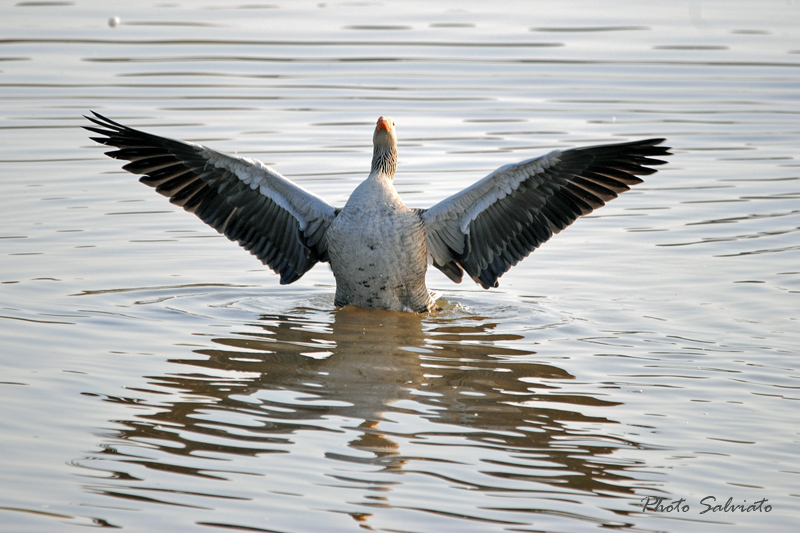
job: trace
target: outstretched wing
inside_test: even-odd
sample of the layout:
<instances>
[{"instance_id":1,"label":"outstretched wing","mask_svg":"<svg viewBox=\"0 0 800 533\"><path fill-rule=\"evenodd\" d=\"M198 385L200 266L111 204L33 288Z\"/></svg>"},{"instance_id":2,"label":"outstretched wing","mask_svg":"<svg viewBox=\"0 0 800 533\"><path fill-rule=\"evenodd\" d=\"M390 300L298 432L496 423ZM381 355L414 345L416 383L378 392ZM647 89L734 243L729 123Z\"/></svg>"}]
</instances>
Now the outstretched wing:
<instances>
[{"instance_id":1,"label":"outstretched wing","mask_svg":"<svg viewBox=\"0 0 800 533\"><path fill-rule=\"evenodd\" d=\"M574 222L578 217L592 212L642 180L638 176L657 172L647 165L660 165L666 162L652 157L670 155L668 147L658 146L664 139L651 139L641 141L588 147L552 152L539 158L501 167L473 185L426 210L420 210L424 222L429 260L455 282L460 282L465 271L484 288L498 287L497 279L548 239Z\"/></svg>"},{"instance_id":2,"label":"outstretched wing","mask_svg":"<svg viewBox=\"0 0 800 533\"><path fill-rule=\"evenodd\" d=\"M288 284L298 279L317 262L328 260L325 233L337 211L333 206L284 177L258 160L227 155L197 144L170 139L146 133L123 125L93 112L94 117L85 117L96 125L83 127L103 137L91 137L96 142L119 149L105 153L112 158L131 161L122 168L134 174L142 174L141 182L154 188L173 203L196 215L210 226L245 248L280 275L280 284Z\"/></svg>"}]
</instances>

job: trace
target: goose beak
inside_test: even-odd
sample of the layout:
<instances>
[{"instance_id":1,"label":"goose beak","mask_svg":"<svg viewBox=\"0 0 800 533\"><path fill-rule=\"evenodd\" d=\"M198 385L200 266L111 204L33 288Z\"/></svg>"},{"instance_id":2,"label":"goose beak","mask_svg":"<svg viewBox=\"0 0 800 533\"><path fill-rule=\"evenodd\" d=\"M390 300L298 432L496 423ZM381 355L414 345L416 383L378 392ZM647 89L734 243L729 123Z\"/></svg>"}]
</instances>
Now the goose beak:
<instances>
[{"instance_id":1,"label":"goose beak","mask_svg":"<svg viewBox=\"0 0 800 533\"><path fill-rule=\"evenodd\" d=\"M393 129L394 123L392 119L388 117L381 116L377 122L377 131L384 130L389 132Z\"/></svg>"}]
</instances>

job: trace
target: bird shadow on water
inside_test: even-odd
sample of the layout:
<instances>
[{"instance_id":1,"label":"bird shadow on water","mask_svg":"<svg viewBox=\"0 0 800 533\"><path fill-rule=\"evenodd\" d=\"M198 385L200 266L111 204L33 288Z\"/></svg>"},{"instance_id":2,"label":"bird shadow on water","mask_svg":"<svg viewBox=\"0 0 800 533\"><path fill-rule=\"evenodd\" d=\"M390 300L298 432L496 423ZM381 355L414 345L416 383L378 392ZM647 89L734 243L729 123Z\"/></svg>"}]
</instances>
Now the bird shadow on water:
<instances>
[{"instance_id":1,"label":"bird shadow on water","mask_svg":"<svg viewBox=\"0 0 800 533\"><path fill-rule=\"evenodd\" d=\"M111 477L87 487L90 492L127 500L144 499L141 476L152 470L209 479L224 479L240 471L224 463L277 453L291 453L305 432L346 433L346 446L332 446L324 452L325 461L375 466L382 474L402 472L420 456L420 444L430 452L423 465L435 476L436 463L458 462L459 450L485 449L485 483L477 485L467 476L450 480L469 489L510 492L575 494L604 495L632 499L641 486L636 474L625 471L643 465L612 457L619 449L642 449L642 445L619 436L624 431L607 429L620 423L598 412L620 403L583 393L570 394L568 385L576 378L566 370L542 361L532 350L513 347L522 336L498 331L497 322L448 304L443 311L428 316L347 308L331 311L300 307L286 314L265 314L235 331L211 337L204 347L193 347L186 357L170 359L176 370L161 375L145 376L149 390L138 389L149 399L102 395L104 401L135 406L140 411L127 419L113 421L123 427L106 434L100 451L79 466L107 471ZM175 505L169 490L161 487L157 493L148 493L146 499ZM206 459L222 455L229 460L221 462ZM142 444L148 451L136 452Z\"/></svg>"}]
</instances>

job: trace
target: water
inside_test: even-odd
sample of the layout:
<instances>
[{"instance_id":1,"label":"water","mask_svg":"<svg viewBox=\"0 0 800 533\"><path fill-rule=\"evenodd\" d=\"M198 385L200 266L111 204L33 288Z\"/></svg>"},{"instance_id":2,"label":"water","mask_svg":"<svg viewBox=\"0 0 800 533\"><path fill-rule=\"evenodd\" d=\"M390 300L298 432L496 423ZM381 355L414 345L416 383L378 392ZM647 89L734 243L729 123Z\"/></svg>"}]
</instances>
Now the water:
<instances>
[{"instance_id":1,"label":"water","mask_svg":"<svg viewBox=\"0 0 800 533\"><path fill-rule=\"evenodd\" d=\"M663 531L794 530L800 514L798 456L800 229L799 10L795 2L534 3L394 2L159 3L147 1L126 6L97 2L20 2L4 7L0 48L0 203L0 397L0 529L7 531L71 531L99 525L129 530L374 531ZM502 165L563 147L662 136L675 148L669 164L621 198L560 234L503 277L498 291L451 283L436 270L428 276L445 309L428 317L334 309L332 274L321 264L292 286L282 286L266 267L120 170L80 128L89 109L154 132L256 157L339 206L368 171L373 123L383 113L396 119L400 141L399 190L410 206L427 207Z\"/></svg>"}]
</instances>

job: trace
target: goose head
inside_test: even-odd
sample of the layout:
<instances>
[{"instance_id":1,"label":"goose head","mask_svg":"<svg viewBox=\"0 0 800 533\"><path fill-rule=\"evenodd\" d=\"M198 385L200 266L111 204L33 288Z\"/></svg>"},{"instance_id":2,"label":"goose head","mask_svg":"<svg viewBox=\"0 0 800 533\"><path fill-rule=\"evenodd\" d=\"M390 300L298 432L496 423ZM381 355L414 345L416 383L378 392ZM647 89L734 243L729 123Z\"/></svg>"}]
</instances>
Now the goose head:
<instances>
[{"instance_id":1,"label":"goose head","mask_svg":"<svg viewBox=\"0 0 800 533\"><path fill-rule=\"evenodd\" d=\"M377 122L373 138L373 142L374 146L371 172L384 174L391 179L393 179L396 171L397 163L397 142L394 121L389 117L381 116Z\"/></svg>"}]
</instances>

